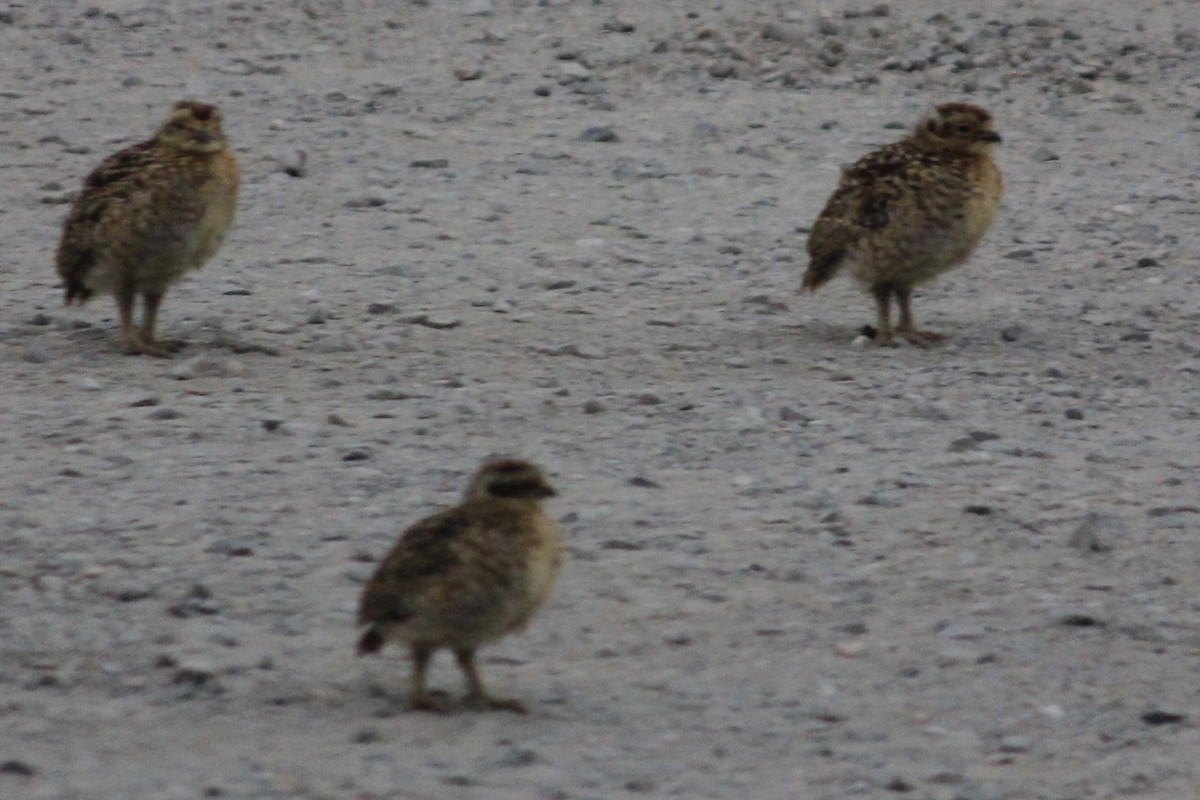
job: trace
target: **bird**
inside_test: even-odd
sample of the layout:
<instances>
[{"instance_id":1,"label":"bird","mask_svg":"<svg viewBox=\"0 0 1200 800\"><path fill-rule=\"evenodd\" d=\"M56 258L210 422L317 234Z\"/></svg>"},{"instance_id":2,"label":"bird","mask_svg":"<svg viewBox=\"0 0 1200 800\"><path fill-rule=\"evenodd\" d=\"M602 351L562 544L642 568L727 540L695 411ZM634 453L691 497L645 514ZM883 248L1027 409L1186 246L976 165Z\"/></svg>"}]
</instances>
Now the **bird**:
<instances>
[{"instance_id":1,"label":"bird","mask_svg":"<svg viewBox=\"0 0 1200 800\"><path fill-rule=\"evenodd\" d=\"M444 712L452 709L441 696L426 689L426 670L433 655L440 649L452 650L467 682L466 707L527 713L520 700L491 695L484 686L474 659L480 646L525 628L533 613L546 602L554 586L562 562L563 540L559 527L543 510L542 501L557 494L538 467L524 460L507 458L485 462L474 476L458 505L419 521L404 531L363 588L357 620L362 632L356 648L360 656L379 652L390 640L407 646L412 656L412 672L407 701L410 709Z\"/></svg>"},{"instance_id":2,"label":"bird","mask_svg":"<svg viewBox=\"0 0 1200 800\"><path fill-rule=\"evenodd\" d=\"M814 291L844 269L871 293L877 303L877 325L873 332L868 325L864 330L879 345L889 344L895 334L919 345L944 339L943 334L917 328L911 307L912 289L966 261L994 220L1003 190L1003 179L992 157L993 146L1002 141L987 110L969 103L951 102L935 106L904 139L870 152L844 170L839 183L810 230L806 248L810 258L801 287ZM894 298L899 311L899 325L892 327L891 302Z\"/></svg>"},{"instance_id":3,"label":"bird","mask_svg":"<svg viewBox=\"0 0 1200 800\"><path fill-rule=\"evenodd\" d=\"M65 285L65 304L84 303L97 293L114 293L119 314L121 343L126 353L169 357L186 343L156 338L157 315L166 290L190 271L200 268L218 251L233 221L240 182L240 170L222 128L222 115L214 105L193 100L176 102L152 138L109 155L88 175L67 216L56 255L56 268ZM144 304L141 326L134 323L134 306L139 293Z\"/></svg>"}]
</instances>

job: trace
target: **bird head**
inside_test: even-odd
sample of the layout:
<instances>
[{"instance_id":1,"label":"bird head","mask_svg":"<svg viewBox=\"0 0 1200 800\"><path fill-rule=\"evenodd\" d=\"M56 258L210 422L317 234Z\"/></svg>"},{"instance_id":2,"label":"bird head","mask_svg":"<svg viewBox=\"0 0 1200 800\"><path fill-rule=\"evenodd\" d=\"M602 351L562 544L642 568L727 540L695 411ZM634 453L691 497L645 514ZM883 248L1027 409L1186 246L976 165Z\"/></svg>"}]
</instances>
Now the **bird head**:
<instances>
[{"instance_id":1,"label":"bird head","mask_svg":"<svg viewBox=\"0 0 1200 800\"><path fill-rule=\"evenodd\" d=\"M912 138L918 145L926 149L960 155L979 155L989 153L993 145L1001 141L1000 135L994 130L992 116L984 109L971 104L954 102L937 105L921 122L913 133Z\"/></svg>"},{"instance_id":2,"label":"bird head","mask_svg":"<svg viewBox=\"0 0 1200 800\"><path fill-rule=\"evenodd\" d=\"M219 110L213 105L191 100L183 100L176 103L156 134L156 139L160 144L189 152L206 153L218 152L226 147L226 140L221 126L222 118Z\"/></svg>"},{"instance_id":3,"label":"bird head","mask_svg":"<svg viewBox=\"0 0 1200 800\"><path fill-rule=\"evenodd\" d=\"M478 499L484 497L490 497L508 499L538 500L558 494L547 482L541 471L531 463L516 459L503 459L485 463L476 474L466 492L466 499Z\"/></svg>"}]
</instances>

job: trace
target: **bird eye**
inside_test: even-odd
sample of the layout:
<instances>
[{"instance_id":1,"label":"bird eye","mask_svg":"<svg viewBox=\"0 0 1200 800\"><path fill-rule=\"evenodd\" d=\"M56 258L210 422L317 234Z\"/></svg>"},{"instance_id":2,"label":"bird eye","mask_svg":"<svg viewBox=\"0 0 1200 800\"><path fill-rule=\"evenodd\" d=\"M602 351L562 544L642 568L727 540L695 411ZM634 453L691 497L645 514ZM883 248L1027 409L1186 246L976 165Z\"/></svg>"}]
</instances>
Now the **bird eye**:
<instances>
[{"instance_id":1,"label":"bird eye","mask_svg":"<svg viewBox=\"0 0 1200 800\"><path fill-rule=\"evenodd\" d=\"M956 132L960 134L967 134L971 132L970 126L966 124L960 124L955 127Z\"/></svg>"}]
</instances>

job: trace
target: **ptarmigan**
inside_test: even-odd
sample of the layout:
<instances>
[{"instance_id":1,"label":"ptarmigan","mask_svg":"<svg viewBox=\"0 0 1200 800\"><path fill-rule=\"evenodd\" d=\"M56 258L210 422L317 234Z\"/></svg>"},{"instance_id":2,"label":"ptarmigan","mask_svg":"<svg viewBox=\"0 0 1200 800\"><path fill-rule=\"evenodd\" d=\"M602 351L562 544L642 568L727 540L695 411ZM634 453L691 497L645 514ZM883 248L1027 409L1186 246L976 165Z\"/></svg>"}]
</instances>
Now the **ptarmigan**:
<instances>
[{"instance_id":1,"label":"ptarmigan","mask_svg":"<svg viewBox=\"0 0 1200 800\"><path fill-rule=\"evenodd\" d=\"M492 696L486 691L475 664L475 651L486 643L524 628L531 616L548 598L560 569L563 545L559 528L542 509L541 500L556 494L537 467L525 461L509 459L486 463L476 474L459 505L420 521L406 530L378 567L363 591L357 623L366 627L357 646L359 655L378 652L389 640L402 643L412 651L413 669L408 701L413 709L448 711L448 705L424 686L429 659L439 649L452 649L468 683L467 705L525 713L524 706L517 700Z\"/></svg>"},{"instance_id":2,"label":"ptarmigan","mask_svg":"<svg viewBox=\"0 0 1200 800\"><path fill-rule=\"evenodd\" d=\"M843 269L869 290L877 302L878 316L875 342L886 345L895 334L919 343L941 339L941 334L917 330L911 308L912 288L962 263L972 252L993 221L1003 189L1002 177L991 156L992 146L1001 140L986 110L963 102L938 105L905 139L869 153L844 171L839 185L814 223L808 238L809 263L802 286L813 291ZM890 304L894 297L899 309L899 324L892 329Z\"/></svg>"},{"instance_id":3,"label":"ptarmigan","mask_svg":"<svg viewBox=\"0 0 1200 800\"><path fill-rule=\"evenodd\" d=\"M69 213L57 253L57 269L65 284L65 303L85 302L95 293L110 292L115 295L120 319L122 345L126 353L168 356L184 342L159 340L155 335L157 314L166 290L188 272L199 268L216 253L232 223L240 181L238 163L227 145L219 111L212 105L190 100L178 101L153 138L110 155L88 176ZM134 325L134 304L139 293L145 304L141 326Z\"/></svg>"}]
</instances>

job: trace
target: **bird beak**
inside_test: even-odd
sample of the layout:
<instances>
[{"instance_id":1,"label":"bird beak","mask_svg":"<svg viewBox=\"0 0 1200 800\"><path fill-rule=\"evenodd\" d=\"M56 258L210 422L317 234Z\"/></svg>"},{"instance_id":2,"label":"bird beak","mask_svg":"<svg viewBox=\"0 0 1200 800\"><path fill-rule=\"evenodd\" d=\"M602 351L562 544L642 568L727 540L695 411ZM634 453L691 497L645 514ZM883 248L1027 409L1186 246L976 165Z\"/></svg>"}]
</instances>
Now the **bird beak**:
<instances>
[{"instance_id":1,"label":"bird beak","mask_svg":"<svg viewBox=\"0 0 1200 800\"><path fill-rule=\"evenodd\" d=\"M980 135L979 140L982 141L992 143L998 143L1002 141L1002 137L997 133L993 131L989 131Z\"/></svg>"}]
</instances>

